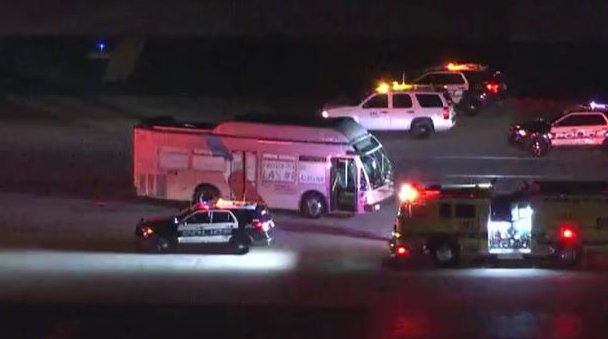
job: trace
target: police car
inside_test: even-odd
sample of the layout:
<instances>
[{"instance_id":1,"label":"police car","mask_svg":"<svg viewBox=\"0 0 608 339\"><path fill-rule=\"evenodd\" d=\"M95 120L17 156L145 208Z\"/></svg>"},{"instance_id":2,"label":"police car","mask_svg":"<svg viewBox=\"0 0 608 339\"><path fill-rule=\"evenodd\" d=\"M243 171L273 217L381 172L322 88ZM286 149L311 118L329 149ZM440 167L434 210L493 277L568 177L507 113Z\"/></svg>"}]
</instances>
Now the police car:
<instances>
[{"instance_id":1,"label":"police car","mask_svg":"<svg viewBox=\"0 0 608 339\"><path fill-rule=\"evenodd\" d=\"M577 146L600 147L608 150L608 111L605 105L592 102L588 105L580 106L580 108L568 111L551 120L540 119L516 124L510 127L508 134L508 140L513 144L518 145L535 157L544 157L552 147Z\"/></svg>"},{"instance_id":2,"label":"police car","mask_svg":"<svg viewBox=\"0 0 608 339\"><path fill-rule=\"evenodd\" d=\"M344 117L351 117L365 128L369 130L398 130L409 131L414 138L425 138L436 132L447 131L455 125L455 111L446 98L441 92L417 89L415 85L394 82L390 85L381 81L374 93L368 96L358 105L352 106L325 107L322 113L323 118Z\"/></svg>"},{"instance_id":3,"label":"police car","mask_svg":"<svg viewBox=\"0 0 608 339\"><path fill-rule=\"evenodd\" d=\"M270 244L273 238L273 230L275 226L268 209L261 204L224 200L220 199L213 203L197 203L175 215L158 219L140 220L135 229L136 245L138 250L145 252L167 253L175 251L178 246L186 244L227 244L231 250L238 254L246 254L252 244Z\"/></svg>"},{"instance_id":4,"label":"police car","mask_svg":"<svg viewBox=\"0 0 608 339\"><path fill-rule=\"evenodd\" d=\"M491 70L488 66L479 64L471 63L460 64L456 63L449 63L445 65L433 67L428 70L422 75L412 82L418 86L425 85L447 90L457 109L471 115L477 114L482 108L486 107L492 103L501 102L504 98L507 88L503 72Z\"/></svg>"}]
</instances>

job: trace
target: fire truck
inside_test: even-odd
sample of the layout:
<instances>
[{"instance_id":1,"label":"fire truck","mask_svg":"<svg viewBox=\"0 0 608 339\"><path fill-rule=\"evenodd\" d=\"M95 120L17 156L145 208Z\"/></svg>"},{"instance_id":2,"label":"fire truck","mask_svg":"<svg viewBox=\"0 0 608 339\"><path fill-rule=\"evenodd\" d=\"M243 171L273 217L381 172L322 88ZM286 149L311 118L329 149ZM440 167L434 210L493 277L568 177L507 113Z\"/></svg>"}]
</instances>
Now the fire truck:
<instances>
[{"instance_id":1,"label":"fire truck","mask_svg":"<svg viewBox=\"0 0 608 339\"><path fill-rule=\"evenodd\" d=\"M365 129L351 118L321 119L308 118L302 122L292 117L264 115L249 115L215 125L189 124L169 121L141 124L134 128L134 167L133 184L139 196L182 201L209 201L221 198L259 202L271 208L299 211L306 216L316 218L331 212L360 213L379 209L379 203L393 195L392 165L379 141Z\"/></svg>"},{"instance_id":2,"label":"fire truck","mask_svg":"<svg viewBox=\"0 0 608 339\"><path fill-rule=\"evenodd\" d=\"M421 187L411 183L402 184L399 193L400 203L389 248L391 255L399 260L428 255L438 266L453 266L464 260L485 258L504 259L550 259L563 266L572 266L579 263L584 254L604 250L608 244L608 182L564 182L536 181L523 183L520 189L508 194L497 194L491 184L473 185L452 185Z\"/></svg>"}]
</instances>

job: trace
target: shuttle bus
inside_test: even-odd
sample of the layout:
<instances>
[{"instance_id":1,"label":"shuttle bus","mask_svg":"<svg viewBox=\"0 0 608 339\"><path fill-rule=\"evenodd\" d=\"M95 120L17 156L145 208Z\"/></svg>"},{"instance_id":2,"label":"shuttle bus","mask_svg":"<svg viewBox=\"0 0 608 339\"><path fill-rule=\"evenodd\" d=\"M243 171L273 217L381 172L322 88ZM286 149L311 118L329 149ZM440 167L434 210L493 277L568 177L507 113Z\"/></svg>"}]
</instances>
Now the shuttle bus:
<instances>
[{"instance_id":1,"label":"shuttle bus","mask_svg":"<svg viewBox=\"0 0 608 339\"><path fill-rule=\"evenodd\" d=\"M296 210L309 217L316 218L325 213L341 212L360 213L379 209L379 203L393 195L392 165L379 141L365 129L350 118L325 119L301 121L296 122L275 117L244 116L232 121L223 122L215 126L208 126L170 122L155 124L139 124L134 129L134 171L133 182L137 195L162 199L186 201L204 201L219 198L238 199L261 202L272 208Z\"/></svg>"}]
</instances>

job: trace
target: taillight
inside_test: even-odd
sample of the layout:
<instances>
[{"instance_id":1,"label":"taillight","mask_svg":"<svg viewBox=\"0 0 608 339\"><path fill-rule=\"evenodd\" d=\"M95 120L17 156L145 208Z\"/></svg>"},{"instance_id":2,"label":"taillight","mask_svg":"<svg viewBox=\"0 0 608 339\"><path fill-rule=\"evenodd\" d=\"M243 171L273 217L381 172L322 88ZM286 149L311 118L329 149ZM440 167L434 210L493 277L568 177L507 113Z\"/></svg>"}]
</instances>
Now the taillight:
<instances>
[{"instance_id":1,"label":"taillight","mask_svg":"<svg viewBox=\"0 0 608 339\"><path fill-rule=\"evenodd\" d=\"M395 253L397 257L405 257L409 255L410 253L409 249L405 245L401 244L398 244L395 249Z\"/></svg>"},{"instance_id":2,"label":"taillight","mask_svg":"<svg viewBox=\"0 0 608 339\"><path fill-rule=\"evenodd\" d=\"M450 112L449 107L443 107L443 118L447 120L448 119L450 118Z\"/></svg>"},{"instance_id":3,"label":"taillight","mask_svg":"<svg viewBox=\"0 0 608 339\"><path fill-rule=\"evenodd\" d=\"M263 224L260 220L256 219L254 219L253 222L253 227L254 231L262 231L263 229Z\"/></svg>"},{"instance_id":4,"label":"taillight","mask_svg":"<svg viewBox=\"0 0 608 339\"><path fill-rule=\"evenodd\" d=\"M500 87L500 85L496 83L490 82L489 82L485 84L485 87L488 92L494 94L498 94Z\"/></svg>"},{"instance_id":5,"label":"taillight","mask_svg":"<svg viewBox=\"0 0 608 339\"><path fill-rule=\"evenodd\" d=\"M145 238L149 238L154 232L152 228L148 226L145 226L141 228L141 235Z\"/></svg>"},{"instance_id":6,"label":"taillight","mask_svg":"<svg viewBox=\"0 0 608 339\"><path fill-rule=\"evenodd\" d=\"M559 232L559 236L561 240L566 241L572 241L576 240L577 236L576 230L571 226L568 225L564 225L560 227Z\"/></svg>"}]
</instances>

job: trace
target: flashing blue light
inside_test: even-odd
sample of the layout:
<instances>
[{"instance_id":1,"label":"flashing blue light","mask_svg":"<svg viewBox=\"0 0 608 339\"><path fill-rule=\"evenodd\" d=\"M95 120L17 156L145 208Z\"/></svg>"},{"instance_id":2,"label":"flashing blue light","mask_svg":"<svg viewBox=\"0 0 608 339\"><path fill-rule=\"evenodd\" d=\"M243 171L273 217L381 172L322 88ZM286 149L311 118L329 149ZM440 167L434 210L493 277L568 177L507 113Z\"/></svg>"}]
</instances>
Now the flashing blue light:
<instances>
[{"instance_id":1,"label":"flashing blue light","mask_svg":"<svg viewBox=\"0 0 608 339\"><path fill-rule=\"evenodd\" d=\"M599 109L606 109L608 106L607 104L599 103L597 103L593 101L591 101L590 104L589 104L592 110Z\"/></svg>"},{"instance_id":2,"label":"flashing blue light","mask_svg":"<svg viewBox=\"0 0 608 339\"><path fill-rule=\"evenodd\" d=\"M105 42L103 41L98 41L96 45L97 48L99 52L103 52L104 50L107 46Z\"/></svg>"}]
</instances>

